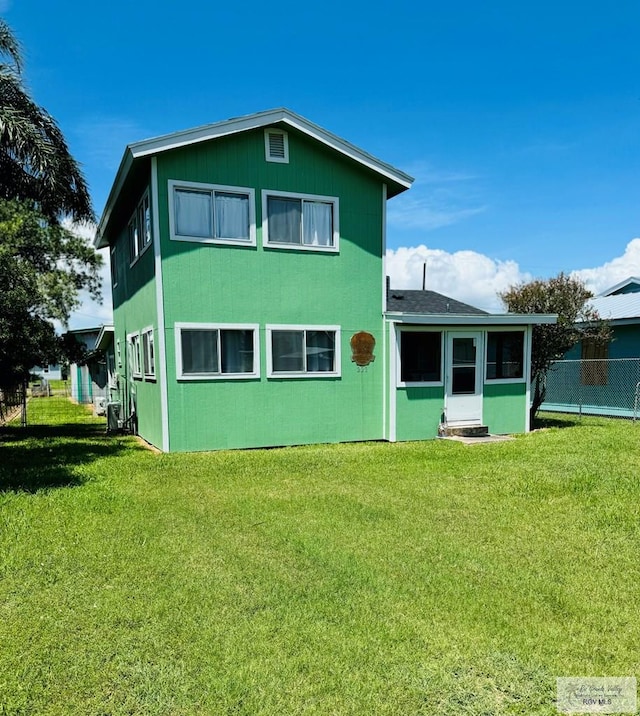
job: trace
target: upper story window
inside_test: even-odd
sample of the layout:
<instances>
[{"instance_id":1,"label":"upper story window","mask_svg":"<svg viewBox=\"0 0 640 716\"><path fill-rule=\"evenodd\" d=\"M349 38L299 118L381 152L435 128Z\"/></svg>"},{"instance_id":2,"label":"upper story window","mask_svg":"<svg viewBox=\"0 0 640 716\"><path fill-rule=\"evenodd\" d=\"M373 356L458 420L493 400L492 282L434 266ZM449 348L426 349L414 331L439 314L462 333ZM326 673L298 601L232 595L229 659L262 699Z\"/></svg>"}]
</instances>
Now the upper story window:
<instances>
[{"instance_id":1,"label":"upper story window","mask_svg":"<svg viewBox=\"0 0 640 716\"><path fill-rule=\"evenodd\" d=\"M442 384L442 333L437 331L402 329L400 333L399 348L400 353L398 383L400 385L432 383L437 384Z\"/></svg>"},{"instance_id":2,"label":"upper story window","mask_svg":"<svg viewBox=\"0 0 640 716\"><path fill-rule=\"evenodd\" d=\"M207 243L245 245L253 246L256 242L255 223L255 190L248 188L214 185L191 182L181 182L169 180L169 191L170 236L172 240L197 241Z\"/></svg>"},{"instance_id":3,"label":"upper story window","mask_svg":"<svg viewBox=\"0 0 640 716\"><path fill-rule=\"evenodd\" d=\"M339 224L339 201L337 197L331 197L263 190L262 194L263 214L263 242L265 246L277 248L289 248L324 251L338 251Z\"/></svg>"},{"instance_id":4,"label":"upper story window","mask_svg":"<svg viewBox=\"0 0 640 716\"><path fill-rule=\"evenodd\" d=\"M282 130L271 128L265 129L265 153L266 161L280 163L289 163L288 133Z\"/></svg>"},{"instance_id":5,"label":"upper story window","mask_svg":"<svg viewBox=\"0 0 640 716\"><path fill-rule=\"evenodd\" d=\"M131 263L134 263L144 251L151 243L151 221L149 195L147 190L143 196L128 224L128 235Z\"/></svg>"},{"instance_id":6,"label":"upper story window","mask_svg":"<svg viewBox=\"0 0 640 716\"><path fill-rule=\"evenodd\" d=\"M489 331L487 339L486 380L522 380L524 375L524 331Z\"/></svg>"}]
</instances>

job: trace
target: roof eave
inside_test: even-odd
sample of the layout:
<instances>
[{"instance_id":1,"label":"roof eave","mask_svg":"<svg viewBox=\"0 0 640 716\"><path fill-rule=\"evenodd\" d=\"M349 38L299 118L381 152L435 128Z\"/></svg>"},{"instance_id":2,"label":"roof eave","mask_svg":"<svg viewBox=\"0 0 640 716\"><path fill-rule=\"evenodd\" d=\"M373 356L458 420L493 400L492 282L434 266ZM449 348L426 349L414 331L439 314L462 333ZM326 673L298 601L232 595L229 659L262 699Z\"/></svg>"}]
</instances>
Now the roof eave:
<instances>
[{"instance_id":1,"label":"roof eave","mask_svg":"<svg viewBox=\"0 0 640 716\"><path fill-rule=\"evenodd\" d=\"M128 145L125 150L114 181L97 228L94 240L94 245L96 249L106 248L109 244L105 237L105 232L120 192L133 163L133 155L131 151L131 145Z\"/></svg>"},{"instance_id":2,"label":"roof eave","mask_svg":"<svg viewBox=\"0 0 640 716\"><path fill-rule=\"evenodd\" d=\"M633 283L640 284L640 277L634 276L630 276L622 281L606 289L602 293L598 294L595 298L607 297L613 295L617 291Z\"/></svg>"},{"instance_id":3,"label":"roof eave","mask_svg":"<svg viewBox=\"0 0 640 716\"><path fill-rule=\"evenodd\" d=\"M380 160L345 140L285 108L279 108L186 130L130 144L129 148L134 158L155 154L188 145L254 129L262 128L278 123L284 123L320 141L328 146L368 167L377 173L407 189L412 185L414 178L389 164Z\"/></svg>"},{"instance_id":4,"label":"roof eave","mask_svg":"<svg viewBox=\"0 0 640 716\"><path fill-rule=\"evenodd\" d=\"M558 315L550 314L455 314L451 313L439 314L429 314L394 312L386 312L385 316L388 320L398 323L410 323L438 325L528 325L556 324Z\"/></svg>"},{"instance_id":5,"label":"roof eave","mask_svg":"<svg viewBox=\"0 0 640 716\"><path fill-rule=\"evenodd\" d=\"M102 350L113 340L114 332L114 326L111 324L107 324L102 326L98 335L95 342L94 351L98 351Z\"/></svg>"}]
</instances>

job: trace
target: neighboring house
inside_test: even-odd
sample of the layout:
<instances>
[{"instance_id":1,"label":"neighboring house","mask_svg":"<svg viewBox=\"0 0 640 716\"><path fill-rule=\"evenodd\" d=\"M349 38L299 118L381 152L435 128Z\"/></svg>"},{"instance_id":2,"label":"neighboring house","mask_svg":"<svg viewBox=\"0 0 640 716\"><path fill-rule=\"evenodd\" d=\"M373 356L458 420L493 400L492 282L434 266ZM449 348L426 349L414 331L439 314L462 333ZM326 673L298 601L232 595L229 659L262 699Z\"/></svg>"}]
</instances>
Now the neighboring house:
<instances>
[{"instance_id":1,"label":"neighboring house","mask_svg":"<svg viewBox=\"0 0 640 716\"><path fill-rule=\"evenodd\" d=\"M56 364L50 364L46 366L36 366L31 371L32 374L37 376L42 379L49 380L62 380L63 378L61 365Z\"/></svg>"},{"instance_id":2,"label":"neighboring house","mask_svg":"<svg viewBox=\"0 0 640 716\"><path fill-rule=\"evenodd\" d=\"M601 343L586 339L582 341L565 354L564 360L556 362L547 377L547 394L542 409L570 412L582 412L630 417L637 412L637 394L640 398L640 278L629 277L587 302L610 327L611 337L608 343Z\"/></svg>"},{"instance_id":3,"label":"neighboring house","mask_svg":"<svg viewBox=\"0 0 640 716\"><path fill-rule=\"evenodd\" d=\"M93 403L97 408L97 412L102 413L104 404L114 397L109 395L109 387L113 384L114 360L112 348L114 327L109 325L92 328L69 331L87 351L85 358L80 362L71 364L69 368L71 398L79 403Z\"/></svg>"},{"instance_id":4,"label":"neighboring house","mask_svg":"<svg viewBox=\"0 0 640 716\"><path fill-rule=\"evenodd\" d=\"M96 234L96 247L110 249L115 331L115 360L121 394L121 416L148 442L167 452L367 440L402 440L432 438L448 425L487 425L492 432L508 433L528 430L528 369L532 323L554 321L554 317L490 315L430 292L390 292L388 306L384 269L386 202L411 186L410 176L284 108L131 144L126 149Z\"/></svg>"}]
</instances>

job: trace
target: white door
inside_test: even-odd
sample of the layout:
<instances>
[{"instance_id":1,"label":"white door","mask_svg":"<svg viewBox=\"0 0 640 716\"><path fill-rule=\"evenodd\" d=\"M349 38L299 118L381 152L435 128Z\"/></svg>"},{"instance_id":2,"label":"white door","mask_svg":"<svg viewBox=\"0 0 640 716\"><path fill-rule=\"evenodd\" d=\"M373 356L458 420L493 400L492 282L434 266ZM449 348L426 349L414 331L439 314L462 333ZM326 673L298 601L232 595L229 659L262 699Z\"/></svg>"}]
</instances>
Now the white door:
<instances>
[{"instance_id":1,"label":"white door","mask_svg":"<svg viewBox=\"0 0 640 716\"><path fill-rule=\"evenodd\" d=\"M448 333L447 349L446 406L446 420L448 425L479 425L482 421L482 333L475 332Z\"/></svg>"}]
</instances>

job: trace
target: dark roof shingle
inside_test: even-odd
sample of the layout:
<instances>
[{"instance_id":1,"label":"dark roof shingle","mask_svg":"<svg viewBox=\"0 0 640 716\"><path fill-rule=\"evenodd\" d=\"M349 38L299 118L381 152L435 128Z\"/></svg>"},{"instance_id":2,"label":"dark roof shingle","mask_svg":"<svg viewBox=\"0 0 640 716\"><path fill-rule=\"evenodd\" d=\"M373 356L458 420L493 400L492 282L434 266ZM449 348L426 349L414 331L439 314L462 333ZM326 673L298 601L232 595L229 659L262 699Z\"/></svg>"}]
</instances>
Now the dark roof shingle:
<instances>
[{"instance_id":1,"label":"dark roof shingle","mask_svg":"<svg viewBox=\"0 0 640 716\"><path fill-rule=\"evenodd\" d=\"M449 313L463 315L489 315L485 311L430 290L395 290L391 289L388 293L387 302L387 312L394 312L424 314L445 314Z\"/></svg>"}]
</instances>

